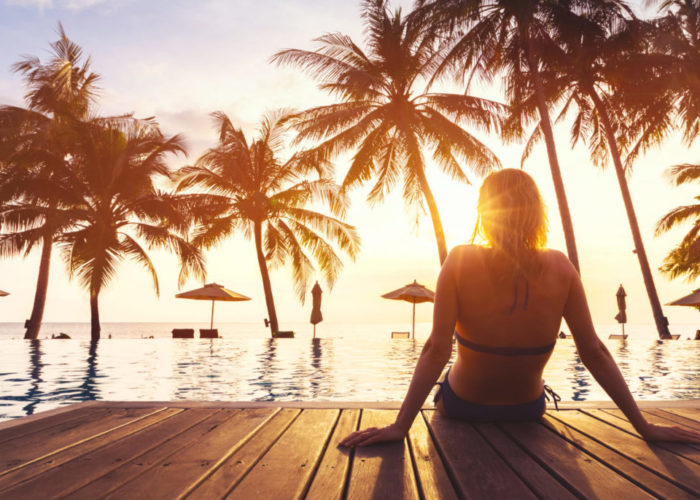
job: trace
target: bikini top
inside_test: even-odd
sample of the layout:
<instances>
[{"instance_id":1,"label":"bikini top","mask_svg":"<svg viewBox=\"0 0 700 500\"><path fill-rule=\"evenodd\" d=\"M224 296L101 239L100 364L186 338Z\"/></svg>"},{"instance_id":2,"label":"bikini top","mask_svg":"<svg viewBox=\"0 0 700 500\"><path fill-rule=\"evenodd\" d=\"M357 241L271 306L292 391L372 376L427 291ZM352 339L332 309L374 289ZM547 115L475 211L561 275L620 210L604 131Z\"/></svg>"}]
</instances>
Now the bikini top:
<instances>
[{"instance_id":1,"label":"bikini top","mask_svg":"<svg viewBox=\"0 0 700 500\"><path fill-rule=\"evenodd\" d=\"M518 356L537 355L549 353L554 347L556 342L543 346L533 347L496 347L475 343L466 339L455 332L456 339L462 345L472 350L483 353L500 355L505 356ZM508 312L509 315L513 314L517 306L518 300L518 279L516 279L514 286L514 301ZM527 310L529 295L529 283L527 279L524 279L525 283L525 295L523 303L523 310Z\"/></svg>"}]
</instances>

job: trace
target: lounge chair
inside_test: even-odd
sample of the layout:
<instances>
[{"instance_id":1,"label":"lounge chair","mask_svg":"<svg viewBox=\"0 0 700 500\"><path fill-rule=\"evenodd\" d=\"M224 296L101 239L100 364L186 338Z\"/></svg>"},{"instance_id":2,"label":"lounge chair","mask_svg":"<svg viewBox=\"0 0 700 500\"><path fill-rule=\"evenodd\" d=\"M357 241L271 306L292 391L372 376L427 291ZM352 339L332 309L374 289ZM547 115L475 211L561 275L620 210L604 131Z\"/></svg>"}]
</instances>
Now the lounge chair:
<instances>
[{"instance_id":1,"label":"lounge chair","mask_svg":"<svg viewBox=\"0 0 700 500\"><path fill-rule=\"evenodd\" d=\"M394 339L409 339L410 337L410 332L406 331L401 331L397 332L391 332L391 338Z\"/></svg>"},{"instance_id":2,"label":"lounge chair","mask_svg":"<svg viewBox=\"0 0 700 500\"><path fill-rule=\"evenodd\" d=\"M294 338L295 336L295 332L293 331L279 331L277 332L273 332L273 338Z\"/></svg>"},{"instance_id":3,"label":"lounge chair","mask_svg":"<svg viewBox=\"0 0 700 500\"><path fill-rule=\"evenodd\" d=\"M610 334L609 337L609 339L625 340L629 337L628 336L627 334L622 335L620 334Z\"/></svg>"},{"instance_id":4,"label":"lounge chair","mask_svg":"<svg viewBox=\"0 0 700 500\"><path fill-rule=\"evenodd\" d=\"M208 338L210 339L215 338L219 338L218 331L218 329L199 329L200 334L200 338Z\"/></svg>"},{"instance_id":5,"label":"lounge chair","mask_svg":"<svg viewBox=\"0 0 700 500\"><path fill-rule=\"evenodd\" d=\"M194 329L188 328L182 328L180 329L176 328L172 330L172 338L194 338Z\"/></svg>"}]
</instances>

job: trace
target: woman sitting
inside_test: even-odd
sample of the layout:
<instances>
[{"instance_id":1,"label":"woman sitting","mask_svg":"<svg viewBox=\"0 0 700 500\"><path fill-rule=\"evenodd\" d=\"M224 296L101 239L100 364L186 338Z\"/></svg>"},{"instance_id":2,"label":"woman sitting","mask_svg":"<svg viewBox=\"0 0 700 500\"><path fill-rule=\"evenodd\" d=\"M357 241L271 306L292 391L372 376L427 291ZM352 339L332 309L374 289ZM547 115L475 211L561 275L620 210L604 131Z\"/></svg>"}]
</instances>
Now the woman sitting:
<instances>
[{"instance_id":1,"label":"woman sitting","mask_svg":"<svg viewBox=\"0 0 700 500\"><path fill-rule=\"evenodd\" d=\"M443 416L474 421L537 420L545 413L545 389L542 374L556 342L562 318L566 320L583 363L644 439L700 442L700 434L674 427L649 424L639 410L612 356L596 335L580 277L566 256L558 251L545 248L547 223L543 202L534 180L521 170L505 169L492 174L485 179L479 193L478 218L473 240L478 236L488 242L486 246L466 245L453 248L441 269L436 288L432 333L424 346L407 393L395 423L383 428L370 428L352 433L340 443L346 446L361 446L404 438L431 389L451 356L454 334L458 340L457 358L446 375L436 396L438 410Z\"/></svg>"}]
</instances>

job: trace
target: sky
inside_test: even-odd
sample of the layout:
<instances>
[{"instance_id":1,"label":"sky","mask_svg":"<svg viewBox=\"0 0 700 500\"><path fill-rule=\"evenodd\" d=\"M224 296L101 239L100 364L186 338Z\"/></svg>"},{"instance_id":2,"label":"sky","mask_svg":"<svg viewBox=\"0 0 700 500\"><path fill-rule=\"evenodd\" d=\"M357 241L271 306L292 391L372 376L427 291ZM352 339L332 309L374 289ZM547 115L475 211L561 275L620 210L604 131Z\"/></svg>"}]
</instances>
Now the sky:
<instances>
[{"instance_id":1,"label":"sky","mask_svg":"<svg viewBox=\"0 0 700 500\"><path fill-rule=\"evenodd\" d=\"M219 109L227 113L252 139L262 114L283 107L301 109L333 101L299 70L271 65L268 59L281 48L315 48L312 39L326 32L344 32L363 45L363 25L359 3L343 0L201 0L0 0L0 104L23 105L22 79L9 68L22 55L47 56L59 22L92 59L92 69L101 75L99 113L106 115L133 112L139 117L155 116L166 134L182 133L188 144L188 157L172 158L173 168L189 164L217 140L209 114ZM329 322L409 324L410 305L381 299L380 295L415 280L433 288L440 268L430 217L423 216L416 227L414 214L406 212L398 190L381 205L371 208L365 203L366 187L352 192L352 207L346 220L356 226L362 238L362 251L354 263L344 256L345 268L332 291L322 281L324 319ZM653 320L613 168L593 168L584 146L570 146L567 122L555 127L557 146L578 245L582 277L596 324L611 324L617 311L615 293L621 282L627 291L629 323L652 324ZM693 202L698 186L672 187L665 172L670 165L700 160L700 145L683 146L678 136L671 136L663 145L637 161L628 183L662 304L698 289L697 284L670 280L656 271L667 252L683 237L683 228L654 238L654 227L659 218L676 206ZM148 273L129 261L122 263L116 280L101 294L101 321L187 322L207 319L209 311L203 302L176 300L178 271L175 257L154 251L154 260L160 280L161 297L154 294ZM267 313L253 244L239 234L206 254L209 279L252 298L251 302L219 305L216 320L228 322L261 322ZM475 220L476 197L481 180L465 167L472 185L455 184L431 168L427 175L437 199L449 248L469 241ZM22 321L30 315L39 260L38 251L25 258L0 259L0 288L12 294L0 300L0 321ZM68 276L59 254L54 252L44 321L89 322L88 294ZM549 246L566 251L544 145L538 145L524 167L537 181L549 210ZM271 277L281 328L287 323L308 321L312 301L301 304L295 297L288 268L274 270ZM504 146L498 138L476 134L491 146L506 167L519 167L522 144ZM672 326L698 323L698 312L688 308L664 307ZM417 321L430 321L432 310L429 304L417 307ZM347 154L335 163L339 180L347 168ZM497 84L477 90L485 96L499 97ZM412 2L403 0L391 3L408 11ZM191 279L183 289L195 288L201 284Z\"/></svg>"}]
</instances>

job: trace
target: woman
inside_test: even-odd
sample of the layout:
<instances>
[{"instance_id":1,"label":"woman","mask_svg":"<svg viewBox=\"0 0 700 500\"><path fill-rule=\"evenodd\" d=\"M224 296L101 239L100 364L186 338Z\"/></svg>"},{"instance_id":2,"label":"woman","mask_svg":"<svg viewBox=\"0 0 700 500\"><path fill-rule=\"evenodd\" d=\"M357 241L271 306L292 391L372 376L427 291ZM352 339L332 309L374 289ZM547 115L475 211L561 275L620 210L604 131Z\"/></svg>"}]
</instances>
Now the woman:
<instances>
[{"instance_id":1,"label":"woman","mask_svg":"<svg viewBox=\"0 0 700 500\"><path fill-rule=\"evenodd\" d=\"M521 170L505 169L492 174L485 179L479 193L478 220L474 234L487 242L487 246L465 245L453 249L444 263L437 282L432 332L421 353L409 389L395 423L383 428L371 428L352 433L340 443L346 446L363 446L379 442L403 439L431 389L451 356L454 332L458 341L457 358L447 373L436 397L438 409L444 416L474 421L538 420L545 411L545 394L542 373L555 345L562 318L566 320L572 333L581 360L643 438L649 440L690 441L700 443L700 434L675 427L665 427L648 423L639 410L612 356L596 335L579 275L564 254L545 248L547 223L543 202L533 179Z\"/></svg>"}]
</instances>

